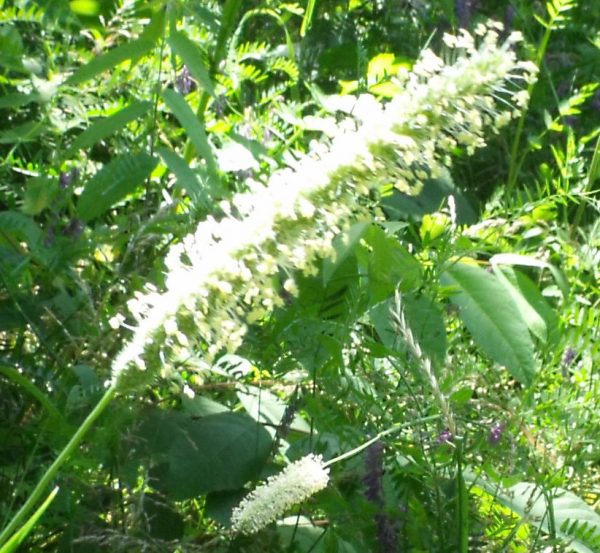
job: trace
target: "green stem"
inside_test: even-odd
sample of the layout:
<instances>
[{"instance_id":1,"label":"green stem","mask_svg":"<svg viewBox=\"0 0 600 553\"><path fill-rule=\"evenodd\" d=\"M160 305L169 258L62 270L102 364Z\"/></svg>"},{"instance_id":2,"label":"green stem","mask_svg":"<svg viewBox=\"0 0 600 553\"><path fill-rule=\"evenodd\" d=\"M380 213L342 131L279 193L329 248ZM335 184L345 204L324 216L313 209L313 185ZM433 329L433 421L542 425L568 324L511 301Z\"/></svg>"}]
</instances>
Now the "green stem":
<instances>
[{"instance_id":1,"label":"green stem","mask_svg":"<svg viewBox=\"0 0 600 553\"><path fill-rule=\"evenodd\" d=\"M116 393L116 384L112 384L106 391L104 395L71 438L56 459L48 468L20 510L15 514L10 522L4 529L0 535L0 547L7 542L7 541L14 532L32 512L43 494L61 468L81 442L94 423L111 401Z\"/></svg>"},{"instance_id":2,"label":"green stem","mask_svg":"<svg viewBox=\"0 0 600 553\"><path fill-rule=\"evenodd\" d=\"M458 540L460 553L468 553L469 549L469 545L468 541L469 535L468 493L465 484L463 473L463 441L461 437L456 440L456 447L455 454L457 469L457 503L458 529L459 533Z\"/></svg>"},{"instance_id":3,"label":"green stem","mask_svg":"<svg viewBox=\"0 0 600 553\"><path fill-rule=\"evenodd\" d=\"M376 436L353 449L327 461L323 466L328 467L345 459L350 458L364 450L377 441L384 437L409 427L414 426L415 421L405 423L397 424L388 429L377 434ZM415 422L423 422L440 419L440 415L430 415L432 416L423 417Z\"/></svg>"},{"instance_id":4,"label":"green stem","mask_svg":"<svg viewBox=\"0 0 600 553\"><path fill-rule=\"evenodd\" d=\"M509 171L506 190L507 195L513 191L521 167L525 159L527 152L520 154L521 142L521 138L523 133L525 121L528 111L523 110L518 122L511 150ZM541 67L547 48L554 25L554 19L546 25L544 34L538 50L535 62L538 67ZM533 82L528 85L527 91L530 99L536 83Z\"/></svg>"}]
</instances>

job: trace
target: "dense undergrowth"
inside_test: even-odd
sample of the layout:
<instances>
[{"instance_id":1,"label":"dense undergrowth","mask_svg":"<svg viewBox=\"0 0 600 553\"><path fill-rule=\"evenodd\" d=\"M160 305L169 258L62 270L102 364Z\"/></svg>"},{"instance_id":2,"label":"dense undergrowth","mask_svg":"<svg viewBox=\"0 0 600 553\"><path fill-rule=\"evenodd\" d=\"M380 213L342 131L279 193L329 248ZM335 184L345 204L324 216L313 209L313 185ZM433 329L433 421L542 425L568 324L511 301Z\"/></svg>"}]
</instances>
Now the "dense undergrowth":
<instances>
[{"instance_id":1,"label":"dense undergrowth","mask_svg":"<svg viewBox=\"0 0 600 553\"><path fill-rule=\"evenodd\" d=\"M197 1L6 0L0 3L0 438L0 550L76 552L214 551L219 552L600 552L600 216L600 4L591 0L534 2L308 0L299 3L255 0Z\"/></svg>"}]
</instances>

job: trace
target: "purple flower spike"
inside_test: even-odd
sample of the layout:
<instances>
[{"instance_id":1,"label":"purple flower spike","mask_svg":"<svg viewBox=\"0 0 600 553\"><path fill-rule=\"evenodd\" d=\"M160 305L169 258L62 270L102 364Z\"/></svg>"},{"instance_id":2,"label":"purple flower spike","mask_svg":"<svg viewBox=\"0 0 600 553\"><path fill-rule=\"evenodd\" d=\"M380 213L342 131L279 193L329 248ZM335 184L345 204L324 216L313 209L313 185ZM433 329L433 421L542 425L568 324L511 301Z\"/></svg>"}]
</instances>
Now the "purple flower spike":
<instances>
[{"instance_id":1,"label":"purple flower spike","mask_svg":"<svg viewBox=\"0 0 600 553\"><path fill-rule=\"evenodd\" d=\"M363 478L365 489L365 495L368 500L380 506L383 504L383 486L382 481L384 472L383 469L383 442L377 441L366 450L365 463L366 472Z\"/></svg>"},{"instance_id":2,"label":"purple flower spike","mask_svg":"<svg viewBox=\"0 0 600 553\"><path fill-rule=\"evenodd\" d=\"M489 437L488 439L490 444L494 446L498 444L502 436L504 429L504 423L495 423L491 428L489 433Z\"/></svg>"},{"instance_id":3,"label":"purple flower spike","mask_svg":"<svg viewBox=\"0 0 600 553\"><path fill-rule=\"evenodd\" d=\"M466 28L469 26L472 16L475 0L456 0L455 5L455 10L458 26L458 27L462 28Z\"/></svg>"}]
</instances>

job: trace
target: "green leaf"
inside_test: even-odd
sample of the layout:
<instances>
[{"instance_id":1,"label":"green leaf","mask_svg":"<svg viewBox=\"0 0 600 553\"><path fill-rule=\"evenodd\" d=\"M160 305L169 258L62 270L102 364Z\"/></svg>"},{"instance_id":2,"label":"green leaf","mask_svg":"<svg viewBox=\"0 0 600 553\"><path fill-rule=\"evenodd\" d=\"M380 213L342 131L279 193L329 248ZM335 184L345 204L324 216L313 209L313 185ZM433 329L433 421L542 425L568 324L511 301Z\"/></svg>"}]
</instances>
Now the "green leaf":
<instances>
[{"instance_id":1,"label":"green leaf","mask_svg":"<svg viewBox=\"0 0 600 553\"><path fill-rule=\"evenodd\" d=\"M403 305L407 322L424 353L438 366L443 365L446 355L447 342L444 319L438 306L433 299L423 295L417 297L406 293L403 297ZM404 342L398 336L392 324L390 312L394 305L394 297L378 304L370 310L369 315L372 323L383 344L391 350L405 352Z\"/></svg>"},{"instance_id":2,"label":"green leaf","mask_svg":"<svg viewBox=\"0 0 600 553\"><path fill-rule=\"evenodd\" d=\"M60 425L67 425L61 413L46 394L35 385L33 381L22 374L17 370L11 367L4 365L0 365L0 374L16 385L20 387L38 401L46 411L49 417L55 420Z\"/></svg>"},{"instance_id":3,"label":"green leaf","mask_svg":"<svg viewBox=\"0 0 600 553\"><path fill-rule=\"evenodd\" d=\"M26 123L16 126L8 130L0 132L0 144L13 144L32 141L38 138L48 127L43 122L35 121L31 121Z\"/></svg>"},{"instance_id":4,"label":"green leaf","mask_svg":"<svg viewBox=\"0 0 600 553\"><path fill-rule=\"evenodd\" d=\"M19 546L36 525L38 521L50 505L58 492L59 488L55 487L42 504L24 524L11 537L0 549L0 553L11 553L17 550Z\"/></svg>"},{"instance_id":5,"label":"green leaf","mask_svg":"<svg viewBox=\"0 0 600 553\"><path fill-rule=\"evenodd\" d=\"M492 275L479 267L459 262L450 267L442 276L442 283L453 287L457 293L451 296L451 301L460 308L460 315L478 345L496 362L506 366L513 376L524 384L530 384L535 373L535 366L533 354L533 344L526 324L509 291Z\"/></svg>"},{"instance_id":6,"label":"green leaf","mask_svg":"<svg viewBox=\"0 0 600 553\"><path fill-rule=\"evenodd\" d=\"M102 118L96 121L77 137L69 149L67 155L71 155L76 150L89 147L110 135L122 129L129 122L147 114L153 105L149 102L134 102L110 116Z\"/></svg>"},{"instance_id":7,"label":"green leaf","mask_svg":"<svg viewBox=\"0 0 600 553\"><path fill-rule=\"evenodd\" d=\"M569 291L569 285L560 270L550 263L530 256L512 253L505 253L501 254L495 254L490 259L490 263L493 265L513 265L533 267L540 269L548 269L552 275L564 298L568 297Z\"/></svg>"},{"instance_id":8,"label":"green leaf","mask_svg":"<svg viewBox=\"0 0 600 553\"><path fill-rule=\"evenodd\" d=\"M176 435L167 453L168 467L160 484L160 488L177 500L189 499L208 492L239 489L248 481L257 478L270 452L272 443L268 432L249 416L239 413L226 412L208 416L189 424Z\"/></svg>"},{"instance_id":9,"label":"green leaf","mask_svg":"<svg viewBox=\"0 0 600 553\"><path fill-rule=\"evenodd\" d=\"M76 86L97 76L107 71L111 71L119 64L127 60L135 58L139 58L151 50L154 46L155 42L147 39L139 39L125 43L114 48L102 56L93 58L87 63L81 67L70 77L64 83L69 86Z\"/></svg>"},{"instance_id":10,"label":"green leaf","mask_svg":"<svg viewBox=\"0 0 600 553\"><path fill-rule=\"evenodd\" d=\"M197 80L201 87L211 96L215 96L215 92L214 85L207 71L202 62L203 55L197 45L181 32L174 31L169 37L168 42L173 51L181 58L193 77Z\"/></svg>"},{"instance_id":11,"label":"green leaf","mask_svg":"<svg viewBox=\"0 0 600 553\"><path fill-rule=\"evenodd\" d=\"M43 233L37 224L29 217L20 213L12 211L4 211L0 213L0 237L6 233L16 233L21 239L25 240L30 247L38 244L42 241Z\"/></svg>"},{"instance_id":12,"label":"green leaf","mask_svg":"<svg viewBox=\"0 0 600 553\"><path fill-rule=\"evenodd\" d=\"M505 489L477 480L476 485L481 487L493 496L501 503L523 518L529 524L540 528L545 532L550 533L550 516L554 518L552 526L555 530L558 537L562 539L567 549L579 553L597 553L600 549L600 516L588 505L581 499L572 493L560 488L547 490L545 495L543 488L532 483L522 482ZM551 505L552 509L547 508Z\"/></svg>"},{"instance_id":13,"label":"green leaf","mask_svg":"<svg viewBox=\"0 0 600 553\"><path fill-rule=\"evenodd\" d=\"M369 226L369 222L360 222L355 224L343 235L336 238L333 243L336 252L335 259L326 258L323 263L322 276L324 285L328 284L330 280L337 270L350 254L352 255L357 245Z\"/></svg>"},{"instance_id":14,"label":"green leaf","mask_svg":"<svg viewBox=\"0 0 600 553\"><path fill-rule=\"evenodd\" d=\"M238 398L248 414L253 418L259 422L275 426L280 424L284 416L287 406L279 397L265 389L251 386L244 386L239 389L237 393ZM301 417L296 415L290 426L292 430L309 434L310 432L310 425Z\"/></svg>"},{"instance_id":15,"label":"green leaf","mask_svg":"<svg viewBox=\"0 0 600 553\"><path fill-rule=\"evenodd\" d=\"M10 93L2 96L0 96L0 109L9 108L17 108L39 99L39 94Z\"/></svg>"},{"instance_id":16,"label":"green leaf","mask_svg":"<svg viewBox=\"0 0 600 553\"><path fill-rule=\"evenodd\" d=\"M388 235L379 227L372 225L365 234L364 240L371 250L364 248L357 251L357 255L360 259L359 263L368 266L368 285L371 297L371 305L390 297L398 286L402 292L407 292L415 288L421 281L421 267L418 261L403 247L395 236Z\"/></svg>"},{"instance_id":17,"label":"green leaf","mask_svg":"<svg viewBox=\"0 0 600 553\"><path fill-rule=\"evenodd\" d=\"M206 162L208 170L212 177L218 182L217 169L217 164L210 145L207 138L204 127L182 95L171 89L165 89L162 95L166 104L173 113L187 133L195 147L197 152Z\"/></svg>"},{"instance_id":18,"label":"green leaf","mask_svg":"<svg viewBox=\"0 0 600 553\"><path fill-rule=\"evenodd\" d=\"M27 185L23 199L23 204L21 208L22 212L28 215L36 215L48 207L58 192L58 187L56 180L46 177L41 176L32 178L27 181Z\"/></svg>"},{"instance_id":19,"label":"green leaf","mask_svg":"<svg viewBox=\"0 0 600 553\"><path fill-rule=\"evenodd\" d=\"M86 222L103 213L124 197L133 192L137 187L141 185L152 172L158 163L157 159L145 153L124 154L115 158L101 169L86 185L79 199L77 208L80 217Z\"/></svg>"},{"instance_id":20,"label":"green leaf","mask_svg":"<svg viewBox=\"0 0 600 553\"><path fill-rule=\"evenodd\" d=\"M557 339L557 317L535 285L526 275L509 267L500 267L496 265L492 265L494 272L498 279L508 290L520 311L531 333L543 343L548 344Z\"/></svg>"},{"instance_id":21,"label":"green leaf","mask_svg":"<svg viewBox=\"0 0 600 553\"><path fill-rule=\"evenodd\" d=\"M201 183L196 174L189 166L182 157L172 150L164 147L159 147L157 152L169 169L175 176L177 180L177 185L189 195L196 205L208 206L208 194L205 186Z\"/></svg>"}]
</instances>

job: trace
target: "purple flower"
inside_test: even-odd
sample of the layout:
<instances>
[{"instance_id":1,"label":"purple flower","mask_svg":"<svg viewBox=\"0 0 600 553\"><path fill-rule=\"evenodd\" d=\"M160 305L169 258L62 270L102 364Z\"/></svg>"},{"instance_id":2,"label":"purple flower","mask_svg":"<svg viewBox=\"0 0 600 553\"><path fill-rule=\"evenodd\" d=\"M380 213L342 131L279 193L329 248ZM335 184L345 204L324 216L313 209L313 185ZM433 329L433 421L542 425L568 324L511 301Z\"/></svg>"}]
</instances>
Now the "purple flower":
<instances>
[{"instance_id":1,"label":"purple flower","mask_svg":"<svg viewBox=\"0 0 600 553\"><path fill-rule=\"evenodd\" d=\"M498 444L502 436L505 426L503 423L495 423L490 429L488 440L490 444L494 446Z\"/></svg>"},{"instance_id":2,"label":"purple flower","mask_svg":"<svg viewBox=\"0 0 600 553\"><path fill-rule=\"evenodd\" d=\"M195 90L196 84L187 66L185 64L177 78L176 83L176 88L181 94L186 95Z\"/></svg>"},{"instance_id":3,"label":"purple flower","mask_svg":"<svg viewBox=\"0 0 600 553\"><path fill-rule=\"evenodd\" d=\"M456 0L455 5L455 10L458 26L458 27L462 28L466 28L468 27L472 17L475 1L476 0Z\"/></svg>"},{"instance_id":4,"label":"purple flower","mask_svg":"<svg viewBox=\"0 0 600 553\"><path fill-rule=\"evenodd\" d=\"M365 486L365 494L366 498L377 506L379 511L375 516L375 520L377 539L379 546L379 550L383 553L397 553L398 524L390 516L383 511L384 504L383 487L383 477L384 473L383 462L383 452L384 446L382 442L378 441L370 446L367 450L365 459L366 471L363 481Z\"/></svg>"},{"instance_id":5,"label":"purple flower","mask_svg":"<svg viewBox=\"0 0 600 553\"><path fill-rule=\"evenodd\" d=\"M507 7L505 14L504 21L504 32L508 33L512 30L514 18L516 14L516 9L512 4Z\"/></svg>"},{"instance_id":6,"label":"purple flower","mask_svg":"<svg viewBox=\"0 0 600 553\"><path fill-rule=\"evenodd\" d=\"M577 355L577 351L569 346L565 352L563 356L562 363L565 367L567 367L571 365L575 359Z\"/></svg>"},{"instance_id":7,"label":"purple flower","mask_svg":"<svg viewBox=\"0 0 600 553\"><path fill-rule=\"evenodd\" d=\"M445 428L438 436L435 441L439 444L443 444L452 442L453 438L453 435L449 428Z\"/></svg>"},{"instance_id":8,"label":"purple flower","mask_svg":"<svg viewBox=\"0 0 600 553\"><path fill-rule=\"evenodd\" d=\"M60 188L64 190L76 181L79 177L79 170L76 168L74 168L69 171L61 172L59 176L59 184Z\"/></svg>"},{"instance_id":9,"label":"purple flower","mask_svg":"<svg viewBox=\"0 0 600 553\"><path fill-rule=\"evenodd\" d=\"M69 223L62 231L63 235L72 237L73 238L78 238L83 231L85 225L80 219L74 218Z\"/></svg>"},{"instance_id":10,"label":"purple flower","mask_svg":"<svg viewBox=\"0 0 600 553\"><path fill-rule=\"evenodd\" d=\"M381 553L397 553L398 532L398 528L396 524L388 514L378 514L375 518L377 530L377 537L379 544Z\"/></svg>"}]
</instances>

